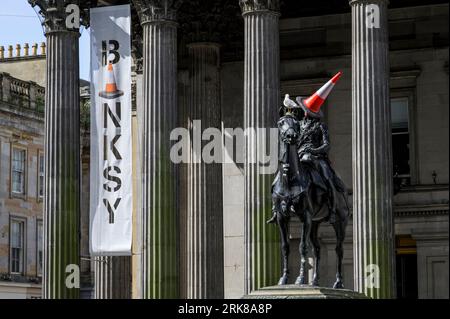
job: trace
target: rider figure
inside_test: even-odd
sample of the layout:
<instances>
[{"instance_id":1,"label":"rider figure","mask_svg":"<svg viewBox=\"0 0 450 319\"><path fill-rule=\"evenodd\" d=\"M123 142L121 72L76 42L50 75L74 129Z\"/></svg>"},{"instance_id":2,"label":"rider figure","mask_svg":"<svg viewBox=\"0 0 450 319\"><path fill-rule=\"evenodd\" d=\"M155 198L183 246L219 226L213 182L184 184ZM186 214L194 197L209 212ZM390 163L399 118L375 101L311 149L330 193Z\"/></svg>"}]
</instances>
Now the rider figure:
<instances>
[{"instance_id":1,"label":"rider figure","mask_svg":"<svg viewBox=\"0 0 450 319\"><path fill-rule=\"evenodd\" d=\"M325 184L328 192L329 216L330 223L334 224L336 220L337 192L344 193L345 198L346 189L344 184L332 168L328 157L328 153L330 149L330 144L328 130L327 126L321 121L323 114L321 108L327 97L342 74L343 73L339 72L330 80L311 96L307 98L297 96L296 101L304 112L304 117L300 122L300 134L298 142L298 152L300 161L305 162L310 161L320 174L322 180Z\"/></svg>"},{"instance_id":2,"label":"rider figure","mask_svg":"<svg viewBox=\"0 0 450 319\"><path fill-rule=\"evenodd\" d=\"M341 71L309 98L297 97L295 102L291 100L286 93L284 103L284 107L285 114L292 114L298 119L296 115L300 107L304 112L304 117L299 121L300 129L297 144L299 158L301 162L310 164L314 169L311 175L312 183L319 187L324 187L328 190L329 216L329 221L333 224L336 220L336 205L337 192L346 192L345 187L343 183L332 168L328 156L330 145L329 136L327 126L321 120L323 113L320 108L337 81L341 75ZM267 222L273 224L276 220L276 212Z\"/></svg>"},{"instance_id":3,"label":"rider figure","mask_svg":"<svg viewBox=\"0 0 450 319\"><path fill-rule=\"evenodd\" d=\"M334 223L336 219L336 186L335 188L336 178L335 174L331 166L328 157L330 146L328 131L326 124L320 121L320 116L313 116L306 111L304 117L300 122L300 135L298 141L298 152L300 161L312 164L316 170L320 173L322 180L326 185L329 196L329 201L330 223Z\"/></svg>"}]
</instances>

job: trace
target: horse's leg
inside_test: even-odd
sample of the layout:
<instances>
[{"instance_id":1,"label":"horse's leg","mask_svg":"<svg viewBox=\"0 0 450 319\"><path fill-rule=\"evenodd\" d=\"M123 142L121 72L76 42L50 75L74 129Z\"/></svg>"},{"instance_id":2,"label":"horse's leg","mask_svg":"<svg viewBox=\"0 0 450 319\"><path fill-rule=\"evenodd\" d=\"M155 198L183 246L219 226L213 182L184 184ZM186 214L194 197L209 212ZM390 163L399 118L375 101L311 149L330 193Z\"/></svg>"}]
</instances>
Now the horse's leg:
<instances>
[{"instance_id":1,"label":"horse's leg","mask_svg":"<svg viewBox=\"0 0 450 319\"><path fill-rule=\"evenodd\" d=\"M319 222L312 222L312 227L310 237L313 249L314 261L314 272L313 279L311 285L315 286L319 286L319 282L320 274L319 276L320 256L320 243L318 239L318 234Z\"/></svg>"},{"instance_id":2,"label":"horse's leg","mask_svg":"<svg viewBox=\"0 0 450 319\"><path fill-rule=\"evenodd\" d=\"M344 288L343 282L342 271L343 248L343 243L345 236L345 221L341 220L343 219L339 217L333 225L336 235L337 242L335 250L336 250L337 264L336 281L333 286L333 288L340 289Z\"/></svg>"},{"instance_id":3,"label":"horse's leg","mask_svg":"<svg viewBox=\"0 0 450 319\"><path fill-rule=\"evenodd\" d=\"M307 284L307 280L305 275L305 271L307 259L308 245L308 241L310 236L311 228L311 215L309 211L305 211L304 220L302 227L302 232L300 244L299 248L300 254L300 271L295 283L300 285Z\"/></svg>"},{"instance_id":4,"label":"horse's leg","mask_svg":"<svg viewBox=\"0 0 450 319\"><path fill-rule=\"evenodd\" d=\"M281 238L281 249L283 261L283 272L281 277L279 280L278 285L286 285L288 280L289 271L288 269L289 249L290 249L288 236L288 232L289 218L279 213L277 213L277 222L279 226Z\"/></svg>"}]
</instances>

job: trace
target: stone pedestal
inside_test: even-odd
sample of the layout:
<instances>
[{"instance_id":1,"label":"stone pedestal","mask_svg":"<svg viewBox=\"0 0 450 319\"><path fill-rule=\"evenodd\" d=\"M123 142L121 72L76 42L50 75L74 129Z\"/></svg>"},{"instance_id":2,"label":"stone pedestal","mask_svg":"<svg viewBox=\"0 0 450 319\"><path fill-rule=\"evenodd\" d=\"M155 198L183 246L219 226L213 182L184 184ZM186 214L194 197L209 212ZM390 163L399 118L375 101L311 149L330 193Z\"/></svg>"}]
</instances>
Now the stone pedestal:
<instances>
[{"instance_id":1,"label":"stone pedestal","mask_svg":"<svg viewBox=\"0 0 450 319\"><path fill-rule=\"evenodd\" d=\"M393 185L392 164L391 128L389 89L389 57L387 0L350 0L352 12L352 126L353 198L354 270L354 289L373 298L393 298L395 294L395 270L394 247L395 243L392 208L392 191Z\"/></svg>"},{"instance_id":2,"label":"stone pedestal","mask_svg":"<svg viewBox=\"0 0 450 319\"><path fill-rule=\"evenodd\" d=\"M243 299L366 299L367 297L363 294L347 289L337 289L322 287L314 287L306 285L285 285L283 286L270 286L259 289L243 297Z\"/></svg>"}]
</instances>

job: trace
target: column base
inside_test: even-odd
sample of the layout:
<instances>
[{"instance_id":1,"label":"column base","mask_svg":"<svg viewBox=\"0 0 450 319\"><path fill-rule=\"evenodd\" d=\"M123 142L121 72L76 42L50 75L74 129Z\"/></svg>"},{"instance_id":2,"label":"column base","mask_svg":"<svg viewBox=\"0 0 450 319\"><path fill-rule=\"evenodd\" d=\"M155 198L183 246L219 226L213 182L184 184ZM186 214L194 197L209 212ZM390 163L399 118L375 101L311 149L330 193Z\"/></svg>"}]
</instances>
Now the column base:
<instances>
[{"instance_id":1,"label":"column base","mask_svg":"<svg viewBox=\"0 0 450 319\"><path fill-rule=\"evenodd\" d=\"M336 289L325 287L315 287L307 285L283 285L281 286L271 286L262 288L242 297L242 299L367 299L368 297L363 294L347 289Z\"/></svg>"}]
</instances>

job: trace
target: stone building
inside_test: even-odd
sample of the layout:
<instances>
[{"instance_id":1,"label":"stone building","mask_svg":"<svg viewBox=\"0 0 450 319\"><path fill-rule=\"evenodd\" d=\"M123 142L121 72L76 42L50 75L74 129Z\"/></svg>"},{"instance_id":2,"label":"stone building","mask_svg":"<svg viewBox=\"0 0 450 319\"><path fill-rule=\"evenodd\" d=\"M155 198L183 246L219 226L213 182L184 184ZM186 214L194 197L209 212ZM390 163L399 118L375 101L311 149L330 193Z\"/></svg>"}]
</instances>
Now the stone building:
<instances>
[{"instance_id":1,"label":"stone building","mask_svg":"<svg viewBox=\"0 0 450 319\"><path fill-rule=\"evenodd\" d=\"M20 298L41 297L40 285L42 273L43 235L42 203L43 193L43 177L44 88L33 82L26 81L16 78L5 72L0 72L0 155L0 231L0 298Z\"/></svg>"},{"instance_id":2,"label":"stone building","mask_svg":"<svg viewBox=\"0 0 450 319\"><path fill-rule=\"evenodd\" d=\"M92 260L95 277L94 298L238 298L261 287L276 284L280 271L278 229L264 222L270 215L270 186L273 176L261 174L263 170L247 158L253 142L247 138L244 149L236 150L223 165L198 162L176 165L167 161L171 146L169 132L178 125L193 131L196 120L201 120L202 127L231 128L274 127L282 94L310 95L339 70L344 74L323 108L332 139L331 160L350 190L353 206L353 223L348 227L344 259L345 286L376 298L448 298L448 4L444 1L409 1L363 0L302 2L298 1L158 1L132 0L135 106L133 114L134 228L132 257L111 257ZM44 213L47 219L59 218L72 226L63 238L56 223L48 225L45 260L47 273L57 279L44 278L44 298L79 297L79 292L65 288L62 275L65 265L80 262L80 247L73 244L81 228L72 222L87 215L77 200L88 192L80 184L79 162L74 161L65 179L56 169L80 148L78 120L79 103L66 97L77 95L78 32L68 32L62 24L64 11L60 3L49 5L47 1L31 1L40 6L46 22L48 56L47 74L52 80L68 74L66 85L49 80L46 105L50 125L64 111L64 124L71 127L71 131L48 128L49 143L62 140L68 142L48 150L54 158L46 164L46 175L59 184L75 186L72 198L66 200L56 188L46 194L47 208ZM322 285L331 286L335 275L334 233L324 224L320 233L322 248ZM380 287L370 287L364 279L369 265L379 266ZM83 1L82 7L123 4L131 1ZM299 224L292 222L290 239L293 247L298 244ZM292 248L291 275L296 278L298 256ZM57 68L60 59L70 62ZM88 235L82 222L83 238ZM63 255L58 253L59 248L68 252ZM81 21L87 22L86 10ZM58 214L61 207L68 213ZM161 184L167 192L159 192Z\"/></svg>"}]
</instances>

